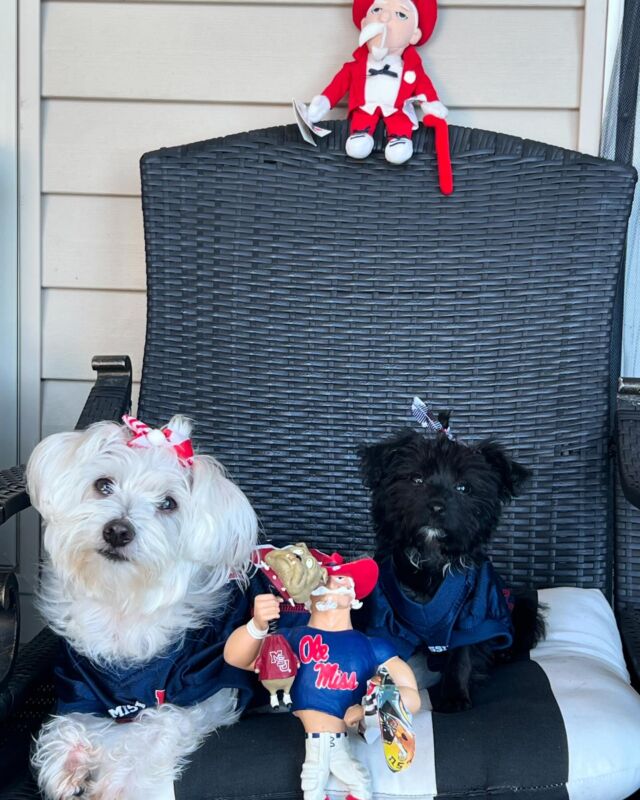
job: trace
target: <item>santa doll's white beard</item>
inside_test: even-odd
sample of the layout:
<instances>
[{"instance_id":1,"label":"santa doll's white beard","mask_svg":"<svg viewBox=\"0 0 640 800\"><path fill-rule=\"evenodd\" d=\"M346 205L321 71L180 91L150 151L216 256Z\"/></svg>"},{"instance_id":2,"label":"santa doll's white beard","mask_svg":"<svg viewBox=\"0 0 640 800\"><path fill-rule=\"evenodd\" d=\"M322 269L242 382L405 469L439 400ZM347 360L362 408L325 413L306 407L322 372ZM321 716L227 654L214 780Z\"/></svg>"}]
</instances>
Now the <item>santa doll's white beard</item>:
<instances>
[{"instance_id":1,"label":"santa doll's white beard","mask_svg":"<svg viewBox=\"0 0 640 800\"><path fill-rule=\"evenodd\" d=\"M388 53L388 48L385 47L387 35L387 28L385 24L381 23L370 23L362 29L359 38L359 45L362 46L382 33L380 46L372 45L370 51L374 59L379 61L385 58Z\"/></svg>"}]
</instances>

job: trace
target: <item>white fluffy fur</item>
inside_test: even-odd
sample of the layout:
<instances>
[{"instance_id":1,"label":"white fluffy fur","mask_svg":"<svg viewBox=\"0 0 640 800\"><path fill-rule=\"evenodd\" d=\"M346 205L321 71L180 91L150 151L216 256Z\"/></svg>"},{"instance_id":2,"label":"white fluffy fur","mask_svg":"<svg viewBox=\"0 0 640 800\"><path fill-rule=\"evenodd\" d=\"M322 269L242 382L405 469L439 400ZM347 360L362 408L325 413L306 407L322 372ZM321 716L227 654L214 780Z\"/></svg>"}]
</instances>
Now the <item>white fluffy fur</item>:
<instances>
[{"instance_id":1,"label":"white fluffy fur","mask_svg":"<svg viewBox=\"0 0 640 800\"><path fill-rule=\"evenodd\" d=\"M51 435L35 448L26 471L32 504L42 515L45 527L44 545L48 558L43 568L39 602L41 612L51 627L81 653L100 664L121 665L143 664L224 608L230 572L242 579L248 569L250 553L256 543L257 519L246 497L226 476L220 464L208 456L196 456L192 469L181 466L172 448L127 448L128 430L114 423L98 423L85 431ZM225 691L190 709L168 705L144 710L130 724L120 725L93 714L54 716L42 729L32 756L42 790L50 800L72 797L82 789L85 800L122 800L153 796L154 788L177 777L185 761L209 731L235 720L235 696ZM128 561L111 561L102 554L104 524L115 519L126 519L135 527L135 538L121 550ZM113 481L113 494L104 497L93 487L97 479L106 477ZM173 417L167 427L189 433L190 423L184 417ZM172 513L161 512L157 505L168 495L179 504Z\"/></svg>"}]
</instances>

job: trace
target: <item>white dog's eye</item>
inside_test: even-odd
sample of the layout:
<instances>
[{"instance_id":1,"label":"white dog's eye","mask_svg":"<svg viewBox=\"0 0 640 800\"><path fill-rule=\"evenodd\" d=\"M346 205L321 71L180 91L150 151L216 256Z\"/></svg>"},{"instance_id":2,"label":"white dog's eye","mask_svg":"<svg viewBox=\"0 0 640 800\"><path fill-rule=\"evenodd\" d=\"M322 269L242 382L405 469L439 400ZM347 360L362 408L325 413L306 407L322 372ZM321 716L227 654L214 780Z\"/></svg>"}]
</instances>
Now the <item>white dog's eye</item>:
<instances>
[{"instance_id":1,"label":"white dog's eye","mask_svg":"<svg viewBox=\"0 0 640 800\"><path fill-rule=\"evenodd\" d=\"M105 496L113 494L114 489L113 480L109 478L103 477L95 481L94 486L97 492Z\"/></svg>"},{"instance_id":2,"label":"white dog's eye","mask_svg":"<svg viewBox=\"0 0 640 800\"><path fill-rule=\"evenodd\" d=\"M460 483L455 486L456 490L462 493L467 493L469 490L467 485L463 483Z\"/></svg>"},{"instance_id":3,"label":"white dog's eye","mask_svg":"<svg viewBox=\"0 0 640 800\"><path fill-rule=\"evenodd\" d=\"M168 496L159 504L158 508L162 511L167 512L174 511L177 507L176 501L172 497Z\"/></svg>"},{"instance_id":4,"label":"white dog's eye","mask_svg":"<svg viewBox=\"0 0 640 800\"><path fill-rule=\"evenodd\" d=\"M424 481L423 477L420 475L414 475L411 477L411 481L416 485L421 485L425 482Z\"/></svg>"}]
</instances>

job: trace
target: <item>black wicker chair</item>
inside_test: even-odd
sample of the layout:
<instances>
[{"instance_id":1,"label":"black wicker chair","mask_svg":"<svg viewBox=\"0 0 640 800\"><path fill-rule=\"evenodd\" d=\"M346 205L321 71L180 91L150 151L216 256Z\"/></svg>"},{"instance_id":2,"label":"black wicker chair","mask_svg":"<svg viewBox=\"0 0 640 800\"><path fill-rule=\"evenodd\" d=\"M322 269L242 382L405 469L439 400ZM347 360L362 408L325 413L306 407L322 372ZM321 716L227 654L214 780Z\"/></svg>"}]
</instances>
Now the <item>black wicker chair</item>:
<instances>
[{"instance_id":1,"label":"black wicker chair","mask_svg":"<svg viewBox=\"0 0 640 800\"><path fill-rule=\"evenodd\" d=\"M372 549L366 495L358 479L355 447L407 423L409 401L415 393L452 408L454 428L468 439L494 434L535 471L531 488L506 514L493 547L494 562L512 587L573 586L600 589L615 607L634 681L640 677L640 517L631 504L640 507L640 382L624 381L616 398L619 368L622 254L636 174L628 167L529 141L477 130L450 129L456 192L449 198L438 193L431 132L421 129L415 136L416 156L402 169L389 166L378 151L362 164L345 159L346 124L337 122L315 150L302 142L295 127L274 128L150 153L141 159L148 279L148 321L138 416L152 424L161 423L177 410L196 419L196 444L219 457L255 504L268 537L278 544L301 538L321 548L352 554ZM297 799L302 740L296 721L282 716L250 718L204 744L175 793L190 800L241 798ZM1 757L13 781L3 797L36 797L25 773L27 740L47 708L52 636L46 631L19 653L16 670L0 696L4 724ZM125 359L98 361L99 377L79 424L119 416L130 401L131 373ZM453 781L438 797L567 797L563 779L551 774L546 785L465 792ZM8 491L0 493L4 519L29 504L19 472L1 474ZM269 777L256 768L253 782L238 790L234 765L250 751L262 766L273 760Z\"/></svg>"}]
</instances>

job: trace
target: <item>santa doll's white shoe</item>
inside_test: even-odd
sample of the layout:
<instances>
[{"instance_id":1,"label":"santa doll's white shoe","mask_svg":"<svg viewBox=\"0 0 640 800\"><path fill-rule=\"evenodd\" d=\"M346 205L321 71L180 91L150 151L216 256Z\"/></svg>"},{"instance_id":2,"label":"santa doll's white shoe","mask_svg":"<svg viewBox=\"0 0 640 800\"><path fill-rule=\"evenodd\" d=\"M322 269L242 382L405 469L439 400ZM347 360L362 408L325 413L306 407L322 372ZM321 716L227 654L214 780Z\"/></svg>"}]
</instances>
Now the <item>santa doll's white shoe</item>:
<instances>
[{"instance_id":1,"label":"santa doll's white shoe","mask_svg":"<svg viewBox=\"0 0 640 800\"><path fill-rule=\"evenodd\" d=\"M385 148L385 157L388 162L397 165L402 164L409 160L413 154L413 145L412 140L404 137L398 137L389 141Z\"/></svg>"},{"instance_id":2,"label":"santa doll's white shoe","mask_svg":"<svg viewBox=\"0 0 640 800\"><path fill-rule=\"evenodd\" d=\"M372 151L374 143L373 137L369 134L365 132L352 134L346 141L345 149L348 156L355 159L363 159L369 156Z\"/></svg>"}]
</instances>

